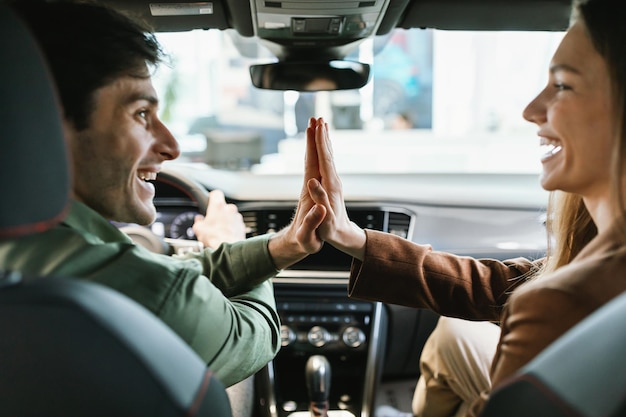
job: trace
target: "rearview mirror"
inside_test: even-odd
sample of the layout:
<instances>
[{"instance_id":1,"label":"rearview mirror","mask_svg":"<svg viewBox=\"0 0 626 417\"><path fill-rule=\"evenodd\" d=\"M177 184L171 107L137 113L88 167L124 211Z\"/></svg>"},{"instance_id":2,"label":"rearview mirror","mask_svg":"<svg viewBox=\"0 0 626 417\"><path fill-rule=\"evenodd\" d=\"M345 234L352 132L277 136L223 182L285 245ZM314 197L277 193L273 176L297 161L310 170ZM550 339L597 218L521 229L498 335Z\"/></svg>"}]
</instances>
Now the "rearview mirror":
<instances>
[{"instance_id":1,"label":"rearview mirror","mask_svg":"<svg viewBox=\"0 0 626 417\"><path fill-rule=\"evenodd\" d=\"M307 91L321 91L355 89L361 88L369 81L370 71L370 65L358 62L342 60L334 60L330 61L282 62L254 65L250 66L250 73L253 85L261 89Z\"/></svg>"}]
</instances>

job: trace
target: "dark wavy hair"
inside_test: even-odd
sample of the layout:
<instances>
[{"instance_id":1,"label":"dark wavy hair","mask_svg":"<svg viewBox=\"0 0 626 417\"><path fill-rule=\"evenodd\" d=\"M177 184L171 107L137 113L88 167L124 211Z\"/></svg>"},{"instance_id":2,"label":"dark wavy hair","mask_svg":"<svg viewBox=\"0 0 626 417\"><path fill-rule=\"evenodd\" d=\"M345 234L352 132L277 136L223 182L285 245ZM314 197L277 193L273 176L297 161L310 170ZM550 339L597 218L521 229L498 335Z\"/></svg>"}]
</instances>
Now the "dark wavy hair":
<instances>
[{"instance_id":1,"label":"dark wavy hair","mask_svg":"<svg viewBox=\"0 0 626 417\"><path fill-rule=\"evenodd\" d=\"M91 2L54 1L48 2L40 0L19 0L12 3L12 6L33 32L47 60L58 90L65 119L71 122L77 130L87 128L93 107L93 97L96 90L123 76L146 78L150 76L150 69L155 68L164 58L163 50L148 26L108 7Z\"/></svg>"}]
</instances>

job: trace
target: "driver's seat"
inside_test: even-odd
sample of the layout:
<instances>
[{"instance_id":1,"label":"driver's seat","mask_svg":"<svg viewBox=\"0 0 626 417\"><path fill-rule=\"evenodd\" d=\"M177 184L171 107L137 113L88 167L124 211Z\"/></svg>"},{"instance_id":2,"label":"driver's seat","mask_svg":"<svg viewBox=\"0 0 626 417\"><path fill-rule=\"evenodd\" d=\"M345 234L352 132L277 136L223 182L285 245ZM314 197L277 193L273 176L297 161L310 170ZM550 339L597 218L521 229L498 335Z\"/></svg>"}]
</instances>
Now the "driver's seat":
<instances>
[{"instance_id":1,"label":"driver's seat","mask_svg":"<svg viewBox=\"0 0 626 417\"><path fill-rule=\"evenodd\" d=\"M0 245L0 415L5 416L231 416L230 403L223 386L206 367L204 362L170 329L145 309L126 297L103 286L63 277L30 277L16 271L4 270ZM6 5L0 5L0 123L0 242L38 233L52 227L64 217L69 195L69 174L59 109L52 82L41 54L26 27Z\"/></svg>"}]
</instances>

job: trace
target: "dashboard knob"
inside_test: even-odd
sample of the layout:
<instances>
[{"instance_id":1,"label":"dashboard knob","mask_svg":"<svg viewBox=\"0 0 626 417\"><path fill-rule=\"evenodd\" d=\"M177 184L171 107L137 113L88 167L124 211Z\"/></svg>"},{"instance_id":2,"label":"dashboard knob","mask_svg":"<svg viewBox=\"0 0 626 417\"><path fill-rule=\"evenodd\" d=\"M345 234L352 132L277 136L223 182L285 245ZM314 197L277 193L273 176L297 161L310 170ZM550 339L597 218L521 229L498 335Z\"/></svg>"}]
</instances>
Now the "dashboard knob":
<instances>
[{"instance_id":1,"label":"dashboard knob","mask_svg":"<svg viewBox=\"0 0 626 417\"><path fill-rule=\"evenodd\" d=\"M346 345L350 347L355 348L359 347L365 340L365 335L362 330L357 327L351 326L345 329L342 333L342 340Z\"/></svg>"},{"instance_id":2,"label":"dashboard knob","mask_svg":"<svg viewBox=\"0 0 626 417\"><path fill-rule=\"evenodd\" d=\"M330 333L324 328L320 326L313 326L309 331L307 335L307 339L313 346L317 347L321 347L325 345L329 340L330 342L331 337Z\"/></svg>"},{"instance_id":3,"label":"dashboard knob","mask_svg":"<svg viewBox=\"0 0 626 417\"><path fill-rule=\"evenodd\" d=\"M281 325L281 346L284 347L288 346L294 342L295 342L296 338L296 334L290 327L285 325Z\"/></svg>"}]
</instances>

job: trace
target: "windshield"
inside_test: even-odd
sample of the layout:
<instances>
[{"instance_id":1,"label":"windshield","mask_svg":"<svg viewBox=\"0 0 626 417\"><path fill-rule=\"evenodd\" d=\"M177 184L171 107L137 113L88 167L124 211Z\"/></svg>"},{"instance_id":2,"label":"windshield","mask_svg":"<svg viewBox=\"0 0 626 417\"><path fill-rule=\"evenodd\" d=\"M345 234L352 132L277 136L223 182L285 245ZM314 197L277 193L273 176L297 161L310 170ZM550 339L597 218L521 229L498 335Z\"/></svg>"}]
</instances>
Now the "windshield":
<instances>
[{"instance_id":1,"label":"windshield","mask_svg":"<svg viewBox=\"0 0 626 417\"><path fill-rule=\"evenodd\" d=\"M202 30L179 33L161 33L157 36L171 59L171 65L161 65L153 80L161 99L161 117L181 143L181 161L204 163L219 169L281 174L303 172L304 132L309 116L324 117L330 125L337 169L344 173L540 173L539 150L536 126L522 119L522 110L546 84L549 61L563 35L559 32L476 32L397 29L388 36L363 42L349 58L372 64L371 81L362 89L314 93L306 92L261 90L251 84L249 69L250 64L274 62L272 55L262 46L231 31Z\"/></svg>"}]
</instances>

